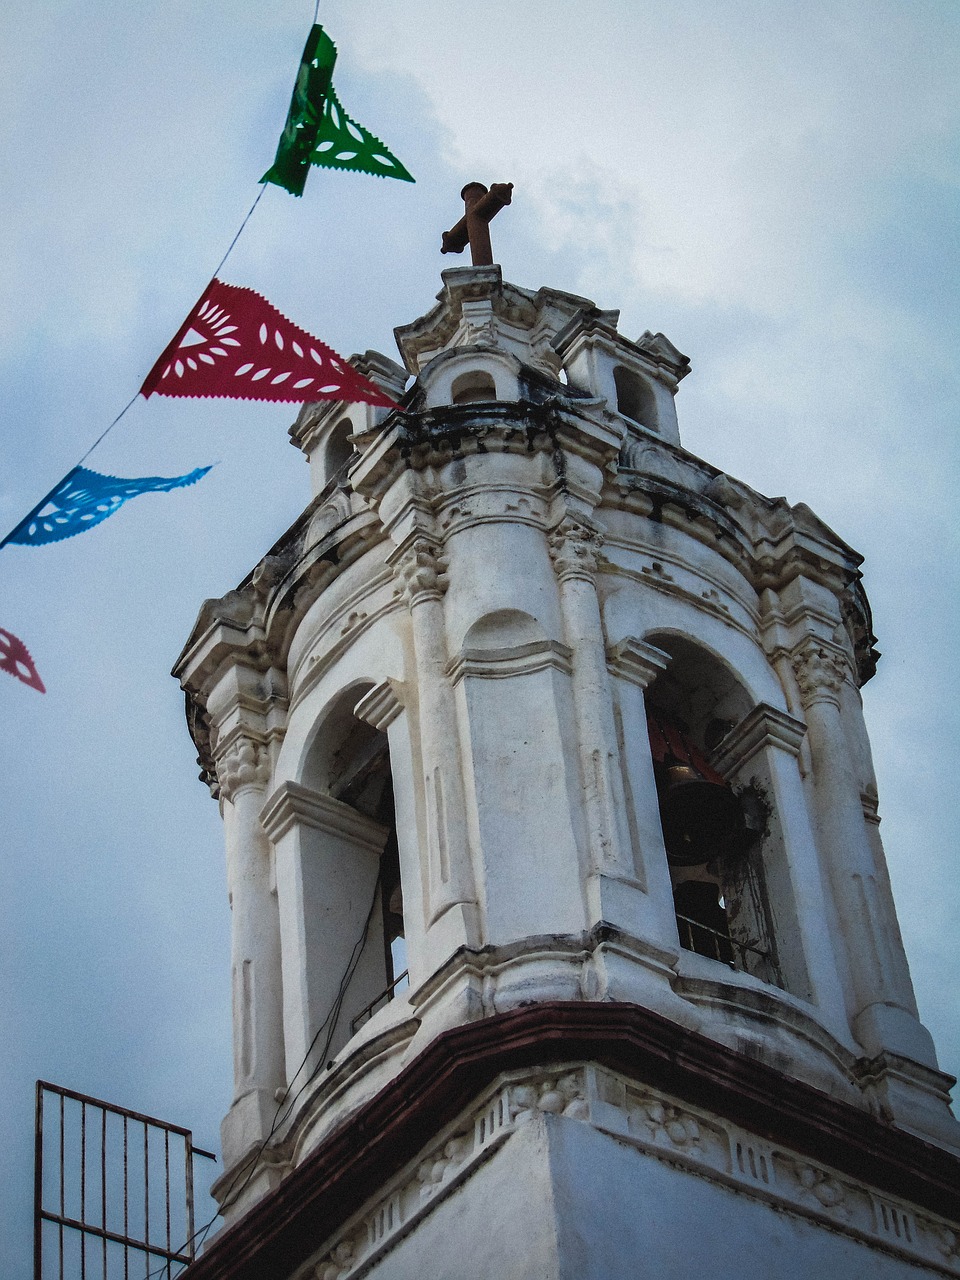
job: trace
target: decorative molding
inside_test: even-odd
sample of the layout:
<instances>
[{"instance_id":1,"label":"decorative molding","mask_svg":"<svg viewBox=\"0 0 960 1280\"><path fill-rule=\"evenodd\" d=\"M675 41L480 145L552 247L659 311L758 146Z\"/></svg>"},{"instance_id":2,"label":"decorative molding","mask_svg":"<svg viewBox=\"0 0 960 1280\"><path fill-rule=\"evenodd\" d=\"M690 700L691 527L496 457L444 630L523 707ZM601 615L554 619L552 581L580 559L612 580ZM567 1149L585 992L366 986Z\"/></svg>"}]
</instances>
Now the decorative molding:
<instances>
[{"instance_id":1,"label":"decorative molding","mask_svg":"<svg viewBox=\"0 0 960 1280\"><path fill-rule=\"evenodd\" d=\"M549 553L560 582L578 577L592 583L598 567L600 549L603 543L603 536L598 529L585 521L572 516L566 516L548 534Z\"/></svg>"},{"instance_id":2,"label":"decorative molding","mask_svg":"<svg viewBox=\"0 0 960 1280\"><path fill-rule=\"evenodd\" d=\"M303 826L345 839L378 854L382 851L388 833L385 827L338 800L292 781L286 781L266 800L259 819L272 842L280 841L294 826Z\"/></svg>"},{"instance_id":3,"label":"decorative molding","mask_svg":"<svg viewBox=\"0 0 960 1280\"><path fill-rule=\"evenodd\" d=\"M406 1170L425 1164L424 1153L463 1133L465 1109L475 1118L477 1099L491 1099L485 1114L498 1121L493 1102L509 1074L554 1080L592 1063L603 1070L604 1085L586 1095L593 1124L620 1126L621 1137L658 1150L664 1158L702 1172L706 1161L690 1154L695 1142L703 1152L715 1127L728 1134L725 1170L708 1175L746 1189L748 1172L762 1168L756 1155L772 1146L803 1166L822 1171L842 1185L868 1186L884 1203L908 1207L919 1223L927 1264L950 1276L960 1275L956 1243L960 1213L960 1161L950 1152L638 1005L621 1002L555 1001L485 1018L442 1032L289 1173L279 1186L213 1239L191 1267L191 1280L260 1280L264 1275L299 1275L322 1241L338 1242L347 1225L360 1219L377 1187L389 1191L403 1185ZM681 1110L688 1151L676 1146L666 1125L660 1138L630 1125L626 1095L607 1085L618 1076L627 1081L637 1104L656 1095L663 1106ZM731 1172L730 1136L742 1133L754 1150L753 1167L744 1148L744 1169ZM788 1205L810 1215L828 1212L798 1202ZM686 1126L688 1114L701 1130L696 1136ZM884 1247L901 1250L902 1244L882 1238ZM845 1225L825 1216L824 1221L841 1231Z\"/></svg>"},{"instance_id":4,"label":"decorative molding","mask_svg":"<svg viewBox=\"0 0 960 1280\"><path fill-rule=\"evenodd\" d=\"M806 731L806 725L787 713L768 704L759 703L723 738L710 757L711 764L726 777L743 767L754 755L767 746L777 747L797 757Z\"/></svg>"},{"instance_id":5,"label":"decorative molding","mask_svg":"<svg viewBox=\"0 0 960 1280\"><path fill-rule=\"evenodd\" d=\"M435 540L421 531L416 531L401 543L389 557L388 561L399 579L411 607L428 600L441 600L447 586L446 563Z\"/></svg>"},{"instance_id":6,"label":"decorative molding","mask_svg":"<svg viewBox=\"0 0 960 1280\"><path fill-rule=\"evenodd\" d=\"M269 781L271 769L269 757L265 744L251 737L235 735L216 756L216 774L219 786L220 797L231 804L244 789L264 789Z\"/></svg>"},{"instance_id":7,"label":"decorative molding","mask_svg":"<svg viewBox=\"0 0 960 1280\"><path fill-rule=\"evenodd\" d=\"M848 662L843 652L831 644L814 639L807 639L792 652L791 659L804 709L823 701L839 707L841 687L848 672Z\"/></svg>"},{"instance_id":8,"label":"decorative molding","mask_svg":"<svg viewBox=\"0 0 960 1280\"><path fill-rule=\"evenodd\" d=\"M607 664L609 672L645 690L668 666L673 656L643 640L628 636L614 644L608 645L606 650Z\"/></svg>"},{"instance_id":9,"label":"decorative molding","mask_svg":"<svg viewBox=\"0 0 960 1280\"><path fill-rule=\"evenodd\" d=\"M399 681L387 679L376 686L361 698L354 708L354 715L379 731L385 731L404 710L404 704L398 692L403 687Z\"/></svg>"},{"instance_id":10,"label":"decorative molding","mask_svg":"<svg viewBox=\"0 0 960 1280\"><path fill-rule=\"evenodd\" d=\"M405 1172L403 1178L358 1221L354 1221L331 1248L327 1247L318 1263L312 1259L296 1280L345 1280L349 1276L359 1276L394 1243L398 1234L408 1232L412 1225L466 1180L474 1168L519 1128L544 1115L561 1115L580 1120L589 1119L585 1069L523 1077L494 1091L435 1142Z\"/></svg>"},{"instance_id":11,"label":"decorative molding","mask_svg":"<svg viewBox=\"0 0 960 1280\"><path fill-rule=\"evenodd\" d=\"M515 646L491 649L464 649L450 660L446 671L455 685L465 677L496 679L530 674L547 669L554 669L570 676L572 651L567 645L557 641L546 639Z\"/></svg>"},{"instance_id":12,"label":"decorative molding","mask_svg":"<svg viewBox=\"0 0 960 1280\"><path fill-rule=\"evenodd\" d=\"M960 1271L956 1232L944 1218L920 1213L898 1197L879 1194L864 1181L843 1176L826 1164L813 1161L656 1088L638 1087L628 1076L581 1062L570 1068L526 1071L498 1084L417 1155L377 1200L344 1226L333 1243L296 1275L296 1280L360 1280L398 1239L469 1178L474 1169L520 1128L543 1117L562 1117L589 1125L631 1146L642 1155L664 1160L769 1204L776 1212L792 1212L866 1244L954 1275Z\"/></svg>"},{"instance_id":13,"label":"decorative molding","mask_svg":"<svg viewBox=\"0 0 960 1280\"><path fill-rule=\"evenodd\" d=\"M875 785L871 783L860 794L861 803L866 821L876 826L880 823L877 791Z\"/></svg>"}]
</instances>

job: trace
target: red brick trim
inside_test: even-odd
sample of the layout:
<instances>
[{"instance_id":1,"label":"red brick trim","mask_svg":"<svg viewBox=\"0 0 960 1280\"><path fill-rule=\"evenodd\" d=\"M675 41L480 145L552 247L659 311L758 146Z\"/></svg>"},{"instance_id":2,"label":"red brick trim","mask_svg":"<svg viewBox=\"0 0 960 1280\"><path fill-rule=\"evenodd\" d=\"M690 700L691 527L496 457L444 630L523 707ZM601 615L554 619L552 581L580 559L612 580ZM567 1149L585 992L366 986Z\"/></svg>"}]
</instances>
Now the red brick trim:
<instances>
[{"instance_id":1,"label":"red brick trim","mask_svg":"<svg viewBox=\"0 0 960 1280\"><path fill-rule=\"evenodd\" d=\"M960 1161L947 1152L643 1008L632 1004L555 1002L524 1008L444 1032L366 1105L233 1226L219 1234L185 1274L192 1280L281 1280L302 1265L333 1232L503 1071L554 1063L594 1061L709 1110L757 1134L940 1215L960 1219Z\"/></svg>"}]
</instances>

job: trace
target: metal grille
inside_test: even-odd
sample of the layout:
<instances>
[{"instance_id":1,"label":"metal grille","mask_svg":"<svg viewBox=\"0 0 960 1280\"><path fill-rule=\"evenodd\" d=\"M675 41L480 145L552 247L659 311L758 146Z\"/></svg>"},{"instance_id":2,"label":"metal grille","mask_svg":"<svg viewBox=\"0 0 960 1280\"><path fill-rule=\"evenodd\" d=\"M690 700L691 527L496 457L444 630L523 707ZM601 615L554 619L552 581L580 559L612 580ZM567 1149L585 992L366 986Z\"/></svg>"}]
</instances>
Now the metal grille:
<instances>
[{"instance_id":1,"label":"metal grille","mask_svg":"<svg viewBox=\"0 0 960 1280\"><path fill-rule=\"evenodd\" d=\"M170 1280L194 1258L193 1156L216 1160L212 1153L193 1147L191 1131L39 1080L36 1097L35 1167L34 1280Z\"/></svg>"},{"instance_id":2,"label":"metal grille","mask_svg":"<svg viewBox=\"0 0 960 1280\"><path fill-rule=\"evenodd\" d=\"M367 1022L377 1011L392 1000L395 995L409 986L409 973L405 969L399 976L392 981L389 986L360 1011L351 1023L351 1033L355 1034L363 1024Z\"/></svg>"},{"instance_id":3,"label":"metal grille","mask_svg":"<svg viewBox=\"0 0 960 1280\"><path fill-rule=\"evenodd\" d=\"M721 932L691 918L677 913L676 918L682 948L717 960L734 970L750 973L775 985L781 985L780 977L769 951L753 943L739 940L728 933Z\"/></svg>"}]
</instances>

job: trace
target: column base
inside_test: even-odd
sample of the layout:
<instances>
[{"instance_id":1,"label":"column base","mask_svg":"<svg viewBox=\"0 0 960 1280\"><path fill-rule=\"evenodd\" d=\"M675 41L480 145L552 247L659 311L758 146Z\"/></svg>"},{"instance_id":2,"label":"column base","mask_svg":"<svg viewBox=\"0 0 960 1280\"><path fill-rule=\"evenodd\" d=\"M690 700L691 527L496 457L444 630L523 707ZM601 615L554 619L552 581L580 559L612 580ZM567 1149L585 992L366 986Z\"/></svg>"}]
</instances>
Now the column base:
<instances>
[{"instance_id":1,"label":"column base","mask_svg":"<svg viewBox=\"0 0 960 1280\"><path fill-rule=\"evenodd\" d=\"M223 1154L224 1172L210 1190L221 1207L221 1212L227 1223L240 1215L277 1185L287 1169L271 1160L271 1148L265 1146L278 1110L278 1102L267 1089L255 1089L235 1099L221 1124L221 1141Z\"/></svg>"},{"instance_id":2,"label":"column base","mask_svg":"<svg viewBox=\"0 0 960 1280\"><path fill-rule=\"evenodd\" d=\"M950 1109L950 1089L956 1082L953 1077L896 1054L884 1052L869 1060L865 1060L857 1073L865 1095L876 1104L881 1114L898 1127L960 1155L960 1125Z\"/></svg>"}]
</instances>

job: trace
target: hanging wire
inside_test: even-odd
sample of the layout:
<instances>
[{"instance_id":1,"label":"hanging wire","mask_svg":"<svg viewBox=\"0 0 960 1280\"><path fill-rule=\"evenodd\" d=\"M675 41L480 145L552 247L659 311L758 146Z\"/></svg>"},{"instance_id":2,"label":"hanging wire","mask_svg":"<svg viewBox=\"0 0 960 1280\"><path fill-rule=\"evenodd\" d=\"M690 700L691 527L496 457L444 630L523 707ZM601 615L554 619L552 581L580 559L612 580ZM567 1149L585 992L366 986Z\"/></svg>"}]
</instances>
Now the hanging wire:
<instances>
[{"instance_id":1,"label":"hanging wire","mask_svg":"<svg viewBox=\"0 0 960 1280\"><path fill-rule=\"evenodd\" d=\"M73 468L66 472L57 483L31 511L17 523L0 543L0 549L7 545L15 534L44 507L46 503L70 472L82 465L99 446L130 410L141 394L139 389L126 405L92 443ZM254 212L266 189L266 185L261 185L257 195L204 289L215 279L232 252Z\"/></svg>"},{"instance_id":2,"label":"hanging wire","mask_svg":"<svg viewBox=\"0 0 960 1280\"><path fill-rule=\"evenodd\" d=\"M226 251L212 274L211 279L216 278L236 244L245 228L264 193L266 189L266 184L262 184L259 189L258 193Z\"/></svg>"},{"instance_id":3,"label":"hanging wire","mask_svg":"<svg viewBox=\"0 0 960 1280\"><path fill-rule=\"evenodd\" d=\"M292 1114L298 1100L327 1062L327 1057L339 1020L344 999L367 941L381 886L381 880L378 875L369 910L362 931L355 944L330 1009L314 1036L301 1062L279 1100L270 1130L249 1160L226 1191L216 1213L204 1224L179 1248L177 1252L185 1252L191 1244L197 1249L203 1244L210 1230L224 1209L235 1203L257 1172L259 1159L276 1131ZM308 1061L324 1028L328 1028L322 1050L317 1056L317 1065L291 1098L290 1094L296 1080ZM145 1280L153 1280L161 1274L167 1264L163 1263L145 1276Z\"/></svg>"},{"instance_id":4,"label":"hanging wire","mask_svg":"<svg viewBox=\"0 0 960 1280\"><path fill-rule=\"evenodd\" d=\"M100 435L82 456L76 465L81 465L93 452L125 415L136 401L140 394L139 389L128 403Z\"/></svg>"}]
</instances>

